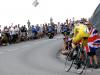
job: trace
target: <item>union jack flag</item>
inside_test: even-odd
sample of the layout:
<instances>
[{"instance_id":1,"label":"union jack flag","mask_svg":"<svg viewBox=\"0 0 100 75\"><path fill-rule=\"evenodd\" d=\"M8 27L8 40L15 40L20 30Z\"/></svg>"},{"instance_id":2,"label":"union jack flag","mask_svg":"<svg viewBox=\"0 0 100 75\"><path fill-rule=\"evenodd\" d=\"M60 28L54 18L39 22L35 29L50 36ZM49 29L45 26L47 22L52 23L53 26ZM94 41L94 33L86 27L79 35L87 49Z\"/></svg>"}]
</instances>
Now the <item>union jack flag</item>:
<instances>
[{"instance_id":1,"label":"union jack flag","mask_svg":"<svg viewBox=\"0 0 100 75\"><path fill-rule=\"evenodd\" d=\"M85 45L86 52L90 52L90 51L94 52L96 49L100 47L100 37L96 29L97 28L92 28L90 31L90 35L88 39L88 43L86 47Z\"/></svg>"}]
</instances>

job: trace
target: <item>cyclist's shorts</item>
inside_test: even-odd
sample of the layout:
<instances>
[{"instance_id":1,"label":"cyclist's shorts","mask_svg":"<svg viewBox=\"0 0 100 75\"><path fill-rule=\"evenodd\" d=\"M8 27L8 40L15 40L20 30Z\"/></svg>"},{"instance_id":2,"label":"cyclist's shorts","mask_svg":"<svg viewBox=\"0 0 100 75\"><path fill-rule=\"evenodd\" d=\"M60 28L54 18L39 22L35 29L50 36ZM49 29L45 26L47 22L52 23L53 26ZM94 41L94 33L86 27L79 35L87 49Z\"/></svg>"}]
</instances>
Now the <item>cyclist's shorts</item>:
<instances>
[{"instance_id":1,"label":"cyclist's shorts","mask_svg":"<svg viewBox=\"0 0 100 75\"><path fill-rule=\"evenodd\" d=\"M82 37L82 42L83 46L86 46L88 42L88 39L85 39L85 41Z\"/></svg>"}]
</instances>

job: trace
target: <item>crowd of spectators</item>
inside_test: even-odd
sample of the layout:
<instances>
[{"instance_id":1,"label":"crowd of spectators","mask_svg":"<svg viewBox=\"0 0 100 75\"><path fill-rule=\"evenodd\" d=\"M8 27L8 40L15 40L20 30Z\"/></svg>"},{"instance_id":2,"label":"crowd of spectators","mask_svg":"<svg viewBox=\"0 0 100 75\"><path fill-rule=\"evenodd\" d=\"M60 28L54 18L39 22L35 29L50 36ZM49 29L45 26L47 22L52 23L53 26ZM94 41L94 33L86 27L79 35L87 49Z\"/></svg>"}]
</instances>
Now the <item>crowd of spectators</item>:
<instances>
[{"instance_id":1,"label":"crowd of spectators","mask_svg":"<svg viewBox=\"0 0 100 75\"><path fill-rule=\"evenodd\" d=\"M12 24L9 26L4 26L1 30L2 25L0 25L0 46L4 46L10 44L18 43L22 41L32 40L35 39L39 39L47 36L48 31L49 27L49 26L53 26L52 27L54 30L55 36L57 33L57 24L55 24L52 22L53 23L49 23L41 24L31 25L31 23L28 19L27 25L19 25L21 24L16 25Z\"/></svg>"}]
</instances>

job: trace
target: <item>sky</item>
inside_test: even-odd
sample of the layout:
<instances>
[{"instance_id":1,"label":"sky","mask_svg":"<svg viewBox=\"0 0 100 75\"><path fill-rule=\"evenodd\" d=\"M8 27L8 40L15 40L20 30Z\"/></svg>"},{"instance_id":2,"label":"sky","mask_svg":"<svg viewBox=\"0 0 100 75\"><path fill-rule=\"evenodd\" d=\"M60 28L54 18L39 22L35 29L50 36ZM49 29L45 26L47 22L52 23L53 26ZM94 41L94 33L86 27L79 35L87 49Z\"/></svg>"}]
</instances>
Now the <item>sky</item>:
<instances>
[{"instance_id":1,"label":"sky","mask_svg":"<svg viewBox=\"0 0 100 75\"><path fill-rule=\"evenodd\" d=\"M76 17L74 18L77 19L78 19L82 17L88 18L91 17L98 4L100 3L100 0L37 0L39 3L40 4L36 7L35 8L32 4L34 0L0 0L0 25L4 26L9 25L11 25L11 23L16 24L20 24L22 25L27 24L27 20L29 19L32 25L33 24L40 24L44 23L49 22L50 17L52 17L55 23L56 22L63 22L68 18Z\"/></svg>"}]
</instances>

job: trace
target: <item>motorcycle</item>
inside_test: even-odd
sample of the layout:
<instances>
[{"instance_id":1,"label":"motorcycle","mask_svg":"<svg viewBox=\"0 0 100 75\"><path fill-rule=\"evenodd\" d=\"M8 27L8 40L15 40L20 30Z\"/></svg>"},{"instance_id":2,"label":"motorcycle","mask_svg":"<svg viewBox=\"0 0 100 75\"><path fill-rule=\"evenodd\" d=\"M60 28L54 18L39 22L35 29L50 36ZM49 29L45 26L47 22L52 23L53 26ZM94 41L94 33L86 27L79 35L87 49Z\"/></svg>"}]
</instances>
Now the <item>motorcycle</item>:
<instances>
[{"instance_id":1,"label":"motorcycle","mask_svg":"<svg viewBox=\"0 0 100 75\"><path fill-rule=\"evenodd\" d=\"M48 35L49 39L52 39L54 36L54 34L49 32Z\"/></svg>"},{"instance_id":2,"label":"motorcycle","mask_svg":"<svg viewBox=\"0 0 100 75\"><path fill-rule=\"evenodd\" d=\"M6 46L8 42L8 39L5 33L2 33L1 40L0 38L1 44L1 45Z\"/></svg>"},{"instance_id":3,"label":"motorcycle","mask_svg":"<svg viewBox=\"0 0 100 75\"><path fill-rule=\"evenodd\" d=\"M26 32L22 32L21 35L21 41L23 41L27 40L27 33Z\"/></svg>"}]
</instances>

